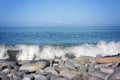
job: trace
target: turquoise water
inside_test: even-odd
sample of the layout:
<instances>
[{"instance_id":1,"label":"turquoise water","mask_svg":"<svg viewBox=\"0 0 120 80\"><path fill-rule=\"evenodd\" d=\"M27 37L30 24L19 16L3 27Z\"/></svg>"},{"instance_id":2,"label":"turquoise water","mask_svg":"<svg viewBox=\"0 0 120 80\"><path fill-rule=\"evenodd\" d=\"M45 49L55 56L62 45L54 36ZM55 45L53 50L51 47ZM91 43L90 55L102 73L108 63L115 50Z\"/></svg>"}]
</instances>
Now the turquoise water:
<instances>
[{"instance_id":1,"label":"turquoise water","mask_svg":"<svg viewBox=\"0 0 120 80\"><path fill-rule=\"evenodd\" d=\"M95 27L90 26L88 27L84 27L72 26L74 27L68 26L67 27L61 26L56 26L52 27L0 27L0 44L16 45L17 44L30 44L43 45L47 45L45 44L50 45L77 45L86 43L90 43L95 44L99 42L101 40L108 42L113 41L120 41L120 27L113 26L109 27L111 26L101 27L102 26L97 27L93 26Z\"/></svg>"}]
</instances>

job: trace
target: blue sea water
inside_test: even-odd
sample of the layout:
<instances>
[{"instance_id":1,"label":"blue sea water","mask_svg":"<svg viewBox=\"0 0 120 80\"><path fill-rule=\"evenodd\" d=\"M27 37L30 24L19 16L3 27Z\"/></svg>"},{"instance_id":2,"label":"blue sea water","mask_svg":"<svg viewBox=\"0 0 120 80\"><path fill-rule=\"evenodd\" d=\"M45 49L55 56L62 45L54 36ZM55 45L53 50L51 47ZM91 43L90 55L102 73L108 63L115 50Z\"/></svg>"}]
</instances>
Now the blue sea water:
<instances>
[{"instance_id":1,"label":"blue sea water","mask_svg":"<svg viewBox=\"0 0 120 80\"><path fill-rule=\"evenodd\" d=\"M63 59L74 58L76 58L82 55L95 57L97 54L101 54L102 56L111 55L115 55L119 53L120 53L120 27L118 26L89 26L87 27L83 26L78 27L80 26L53 26L45 27L47 26L39 27L19 27L15 26L17 27L0 27L0 59L5 59L30 60L49 59L54 59L57 57L59 57Z\"/></svg>"},{"instance_id":2,"label":"blue sea water","mask_svg":"<svg viewBox=\"0 0 120 80\"><path fill-rule=\"evenodd\" d=\"M89 43L95 44L97 43L101 40L109 42L112 41L120 41L120 26L96 26L87 26L89 27L81 26L66 26L68 27L63 26L45 27L47 26L43 27L6 27L2 26L4 27L0 27L0 44L16 45L17 44L28 44L45 45L76 45L80 44Z\"/></svg>"}]
</instances>

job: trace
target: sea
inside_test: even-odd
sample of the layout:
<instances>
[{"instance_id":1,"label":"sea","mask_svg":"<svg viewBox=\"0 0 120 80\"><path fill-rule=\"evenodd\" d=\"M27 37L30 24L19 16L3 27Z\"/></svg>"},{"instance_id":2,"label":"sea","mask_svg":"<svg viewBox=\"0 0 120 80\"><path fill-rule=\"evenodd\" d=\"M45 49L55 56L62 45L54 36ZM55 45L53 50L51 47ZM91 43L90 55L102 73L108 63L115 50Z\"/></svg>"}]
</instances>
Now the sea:
<instances>
[{"instance_id":1,"label":"sea","mask_svg":"<svg viewBox=\"0 0 120 80\"><path fill-rule=\"evenodd\" d=\"M0 26L0 59L22 60L30 60L49 59L53 59L57 58L66 59L76 58L80 56L90 56L94 57L99 54L103 56L110 55L115 55L119 53L120 53L120 26L36 26L24 26L6 27L2 26L1 28Z\"/></svg>"}]
</instances>

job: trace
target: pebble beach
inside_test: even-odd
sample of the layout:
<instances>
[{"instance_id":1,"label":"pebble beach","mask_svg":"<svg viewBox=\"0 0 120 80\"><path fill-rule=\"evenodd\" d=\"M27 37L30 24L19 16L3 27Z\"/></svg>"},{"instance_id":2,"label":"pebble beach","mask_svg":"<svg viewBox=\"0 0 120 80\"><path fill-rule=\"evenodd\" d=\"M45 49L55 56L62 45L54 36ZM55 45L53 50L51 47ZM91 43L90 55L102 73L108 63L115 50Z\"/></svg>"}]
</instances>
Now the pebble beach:
<instances>
[{"instance_id":1,"label":"pebble beach","mask_svg":"<svg viewBox=\"0 0 120 80\"><path fill-rule=\"evenodd\" d=\"M96 57L84 56L79 56L81 57L71 59L63 60L59 58L58 58L51 60L44 59L33 61L28 60L20 61L2 60L0 60L0 80L120 80L120 58L119 54L117 55L108 56L104 56L104 57L98 54Z\"/></svg>"}]
</instances>

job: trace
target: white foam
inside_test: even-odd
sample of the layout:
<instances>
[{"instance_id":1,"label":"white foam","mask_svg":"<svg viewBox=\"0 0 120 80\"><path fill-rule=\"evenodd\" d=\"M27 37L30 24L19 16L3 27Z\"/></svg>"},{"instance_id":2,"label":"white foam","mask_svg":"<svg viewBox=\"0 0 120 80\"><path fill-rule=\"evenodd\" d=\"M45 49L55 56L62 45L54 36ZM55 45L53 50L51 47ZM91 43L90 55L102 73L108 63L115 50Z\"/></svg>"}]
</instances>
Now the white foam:
<instances>
[{"instance_id":1,"label":"white foam","mask_svg":"<svg viewBox=\"0 0 120 80\"><path fill-rule=\"evenodd\" d=\"M20 60L32 60L36 57L34 56L37 56L39 52L39 46L35 45L28 45L20 44L22 45L18 45L14 46L19 50L19 52L16 56L17 59Z\"/></svg>"},{"instance_id":2,"label":"white foam","mask_svg":"<svg viewBox=\"0 0 120 80\"><path fill-rule=\"evenodd\" d=\"M2 45L0 45L0 59L4 59L8 58L7 52L8 48L6 46Z\"/></svg>"},{"instance_id":3,"label":"white foam","mask_svg":"<svg viewBox=\"0 0 120 80\"><path fill-rule=\"evenodd\" d=\"M67 59L67 57L65 57L65 54L71 54L75 56L76 58L82 55L88 56L92 56L94 57L98 54L100 54L104 56L109 55L117 55L115 54L120 53L120 42L115 42L113 41L108 43L104 41L100 41L99 43L95 45L93 44L86 44L88 43L81 45L68 47L62 48L59 46L54 46L48 45L41 47L40 47L37 45L28 45L22 44L14 46L12 47L14 48L10 48L13 50L14 49L20 50L19 51L16 56L17 59L20 60L31 60L36 59L34 60L43 59L54 59L56 57L61 57L63 59ZM9 57L6 53L9 48L7 46L1 45L0 46L0 59L4 59Z\"/></svg>"}]
</instances>

